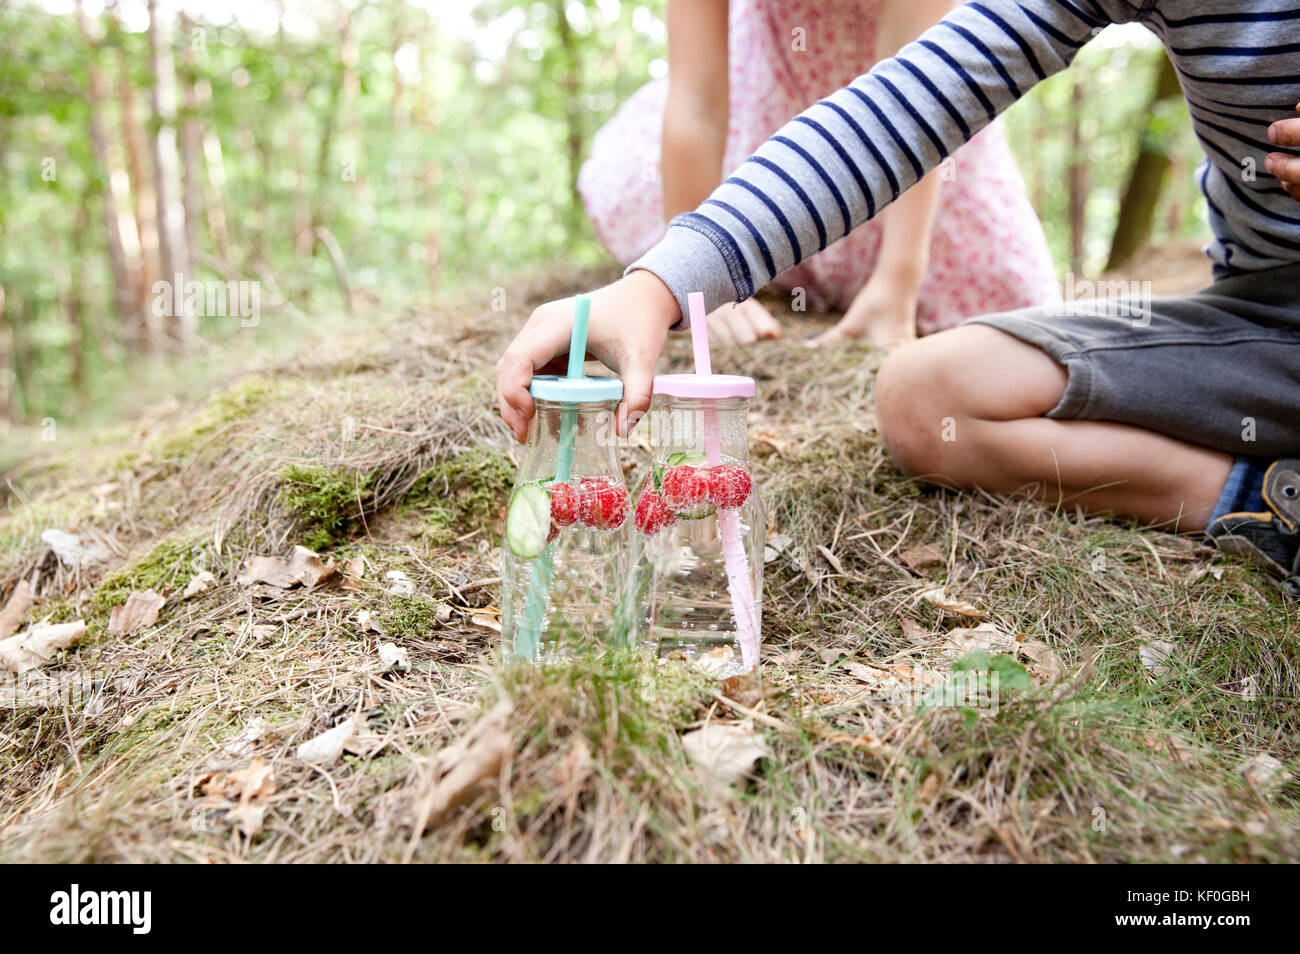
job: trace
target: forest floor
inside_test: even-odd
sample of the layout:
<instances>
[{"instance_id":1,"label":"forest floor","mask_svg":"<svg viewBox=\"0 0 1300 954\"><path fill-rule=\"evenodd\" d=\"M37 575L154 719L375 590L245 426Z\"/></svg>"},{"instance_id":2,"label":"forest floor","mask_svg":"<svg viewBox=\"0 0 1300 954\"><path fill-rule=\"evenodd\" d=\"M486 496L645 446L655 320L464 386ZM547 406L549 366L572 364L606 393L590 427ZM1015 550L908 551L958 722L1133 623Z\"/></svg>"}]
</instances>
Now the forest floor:
<instances>
[{"instance_id":1,"label":"forest floor","mask_svg":"<svg viewBox=\"0 0 1300 954\"><path fill-rule=\"evenodd\" d=\"M934 490L898 475L883 449L872 415L876 352L808 353L798 342L826 320L787 313L785 339L718 354L716 364L759 379L751 426L757 481L768 503L774 547L765 575L762 678L720 682L682 662L654 663L628 651L545 669L502 665L497 628L497 553L516 452L492 410L492 361L535 302L591 284L592 274L509 290L505 315L483 299L372 323L239 378L195 406L167 407L7 473L0 527L1 628L85 620L86 635L33 672L0 722L0 861L1300 861L1300 728L1297 612L1268 577L1185 536L1156 532L1017 499ZM1004 687L997 710L905 706L906 692L957 680L953 667L998 670ZM79 536L67 564L41 538L51 528ZM684 368L689 345L675 340L668 363ZM322 555L278 564L297 544ZM630 484L645 454L628 451ZM14 594L35 578L33 605Z\"/></svg>"}]
</instances>

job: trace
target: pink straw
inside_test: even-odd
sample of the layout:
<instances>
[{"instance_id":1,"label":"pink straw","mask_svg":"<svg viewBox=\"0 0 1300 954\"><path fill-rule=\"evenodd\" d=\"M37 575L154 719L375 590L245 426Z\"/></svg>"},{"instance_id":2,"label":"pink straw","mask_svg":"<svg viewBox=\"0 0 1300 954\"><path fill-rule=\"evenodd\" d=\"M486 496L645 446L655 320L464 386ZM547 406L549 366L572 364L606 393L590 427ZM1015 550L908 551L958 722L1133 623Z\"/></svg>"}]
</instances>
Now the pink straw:
<instances>
[{"instance_id":1,"label":"pink straw","mask_svg":"<svg viewBox=\"0 0 1300 954\"><path fill-rule=\"evenodd\" d=\"M742 664L748 670L758 664L757 621L755 617L751 570L743 544L738 512L734 510L722 510L717 514L722 539L725 565L742 654ZM705 307L702 293L689 293L688 301L696 375L712 375ZM701 411L706 460L711 467L721 463L720 443L715 412L710 404Z\"/></svg>"}]
</instances>

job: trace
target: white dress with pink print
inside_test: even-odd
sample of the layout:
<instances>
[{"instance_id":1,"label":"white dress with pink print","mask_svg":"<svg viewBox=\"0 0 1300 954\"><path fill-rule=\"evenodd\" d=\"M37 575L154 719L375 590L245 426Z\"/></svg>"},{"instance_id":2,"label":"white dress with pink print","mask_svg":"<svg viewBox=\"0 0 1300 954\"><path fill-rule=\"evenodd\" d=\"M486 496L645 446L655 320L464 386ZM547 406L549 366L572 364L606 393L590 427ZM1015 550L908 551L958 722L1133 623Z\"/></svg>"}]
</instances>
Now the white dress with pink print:
<instances>
[{"instance_id":1,"label":"white dress with pink print","mask_svg":"<svg viewBox=\"0 0 1300 954\"><path fill-rule=\"evenodd\" d=\"M1040 304L1045 290L1054 287L1055 272L1040 223L1032 207L1000 122L994 122L952 155L935 173L940 179L929 261L918 303L918 328L923 333L949 328L970 316ZM871 68L883 0L732 0L729 18L730 119L723 163L727 175L790 118ZM581 168L578 187L600 239L615 258L626 265L641 256L664 235L659 147L667 80L655 80L640 88L595 136L591 157ZM815 308L845 309L873 272L881 237L881 223L872 220L774 281L782 289L803 287Z\"/></svg>"}]
</instances>

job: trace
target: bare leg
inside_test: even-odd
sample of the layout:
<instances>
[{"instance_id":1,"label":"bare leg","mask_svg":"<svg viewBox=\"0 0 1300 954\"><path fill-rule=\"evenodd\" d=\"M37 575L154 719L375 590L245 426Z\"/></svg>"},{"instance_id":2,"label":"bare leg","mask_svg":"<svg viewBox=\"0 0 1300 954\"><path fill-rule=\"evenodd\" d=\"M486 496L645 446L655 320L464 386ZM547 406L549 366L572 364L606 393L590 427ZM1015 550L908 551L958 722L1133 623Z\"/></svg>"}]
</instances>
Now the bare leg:
<instances>
[{"instance_id":1,"label":"bare leg","mask_svg":"<svg viewBox=\"0 0 1300 954\"><path fill-rule=\"evenodd\" d=\"M892 354L881 368L877 384L878 411L885 442L904 472L943 483L1002 492L1029 490L1048 500L1078 503L1093 512L1116 511L1148 524L1161 524L1187 532L1204 529L1231 468L1232 456L1123 424L1049 419L1042 416L1059 403L1067 381L1067 370L1041 350L989 326L972 325L925 338Z\"/></svg>"}]
</instances>

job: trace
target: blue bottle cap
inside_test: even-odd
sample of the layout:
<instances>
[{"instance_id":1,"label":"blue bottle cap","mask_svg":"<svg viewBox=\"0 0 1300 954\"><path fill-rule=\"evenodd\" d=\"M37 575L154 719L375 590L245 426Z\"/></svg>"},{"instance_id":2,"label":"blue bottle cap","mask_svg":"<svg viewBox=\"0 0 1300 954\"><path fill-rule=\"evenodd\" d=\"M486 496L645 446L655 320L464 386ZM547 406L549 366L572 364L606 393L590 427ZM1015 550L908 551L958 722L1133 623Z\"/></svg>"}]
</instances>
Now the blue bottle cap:
<instances>
[{"instance_id":1,"label":"blue bottle cap","mask_svg":"<svg viewBox=\"0 0 1300 954\"><path fill-rule=\"evenodd\" d=\"M530 393L536 399L559 403L583 403L617 401L623 397L623 383L620 379L611 377L587 376L578 378L556 375L541 375L533 377L530 387Z\"/></svg>"}]
</instances>

